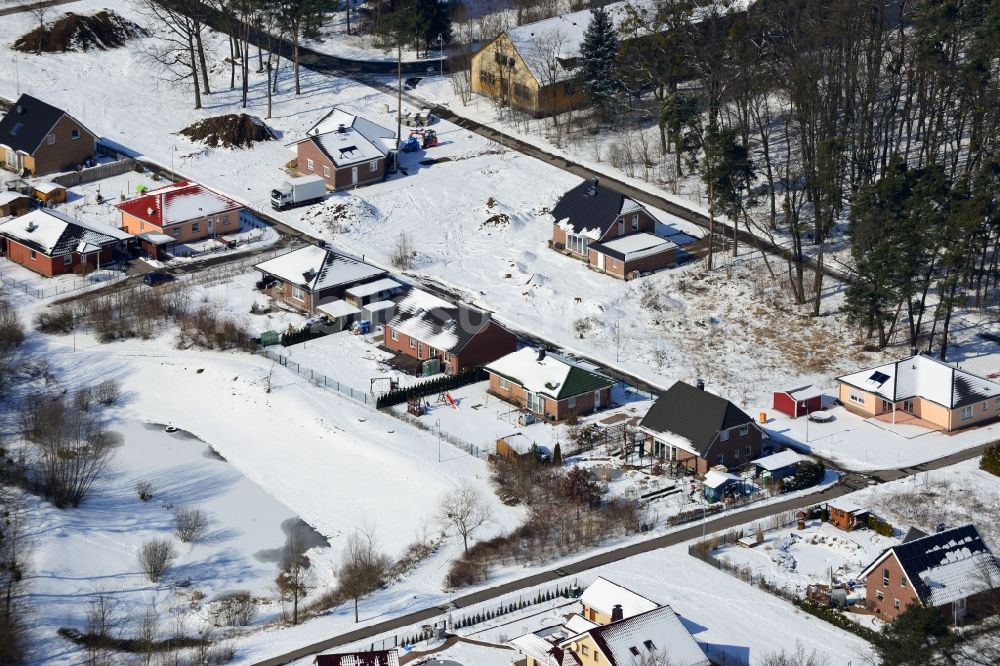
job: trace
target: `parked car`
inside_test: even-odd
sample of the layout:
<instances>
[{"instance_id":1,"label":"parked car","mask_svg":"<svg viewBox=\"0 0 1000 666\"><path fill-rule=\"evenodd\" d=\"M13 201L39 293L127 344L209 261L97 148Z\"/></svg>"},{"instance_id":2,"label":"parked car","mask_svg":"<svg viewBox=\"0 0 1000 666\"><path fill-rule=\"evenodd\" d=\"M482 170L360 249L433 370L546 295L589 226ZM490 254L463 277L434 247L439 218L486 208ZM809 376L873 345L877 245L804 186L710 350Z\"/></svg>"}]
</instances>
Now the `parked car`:
<instances>
[{"instance_id":1,"label":"parked car","mask_svg":"<svg viewBox=\"0 0 1000 666\"><path fill-rule=\"evenodd\" d=\"M172 281L176 278L170 274L159 272L152 272L144 275L143 278L143 282L148 285L155 286Z\"/></svg>"}]
</instances>

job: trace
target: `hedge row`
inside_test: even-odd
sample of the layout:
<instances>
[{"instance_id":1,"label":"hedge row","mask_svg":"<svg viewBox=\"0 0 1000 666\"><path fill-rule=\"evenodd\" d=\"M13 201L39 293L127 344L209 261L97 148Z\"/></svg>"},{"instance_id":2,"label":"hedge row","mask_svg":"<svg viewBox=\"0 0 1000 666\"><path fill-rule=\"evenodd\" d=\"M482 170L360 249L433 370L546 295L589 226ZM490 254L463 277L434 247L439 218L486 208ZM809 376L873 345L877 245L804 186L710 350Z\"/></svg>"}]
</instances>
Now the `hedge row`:
<instances>
[{"instance_id":1,"label":"hedge row","mask_svg":"<svg viewBox=\"0 0 1000 666\"><path fill-rule=\"evenodd\" d=\"M995 475L1000 476L1000 441L995 441L986 445L980 464L980 468Z\"/></svg>"},{"instance_id":2,"label":"hedge row","mask_svg":"<svg viewBox=\"0 0 1000 666\"><path fill-rule=\"evenodd\" d=\"M879 638L879 633L855 622L845 616L837 610L820 605L811 600L795 597L792 601L798 607L804 611L858 636L870 643L874 643Z\"/></svg>"},{"instance_id":3,"label":"hedge row","mask_svg":"<svg viewBox=\"0 0 1000 666\"><path fill-rule=\"evenodd\" d=\"M825 465L821 462L812 462L806 461L799 464L794 476L789 479L784 479L781 488L783 492L791 492L811 487L821 483L825 476Z\"/></svg>"},{"instance_id":4,"label":"hedge row","mask_svg":"<svg viewBox=\"0 0 1000 666\"><path fill-rule=\"evenodd\" d=\"M391 391L377 398L376 403L376 408L380 409L404 403L413 397L421 397L452 390L486 379L488 373L481 367L474 367L453 375L443 376L402 389Z\"/></svg>"},{"instance_id":5,"label":"hedge row","mask_svg":"<svg viewBox=\"0 0 1000 666\"><path fill-rule=\"evenodd\" d=\"M880 535L885 536L893 536L893 529L891 524L873 515L869 515L868 520L868 528Z\"/></svg>"},{"instance_id":6,"label":"hedge row","mask_svg":"<svg viewBox=\"0 0 1000 666\"><path fill-rule=\"evenodd\" d=\"M290 346L328 335L324 332L316 331L311 330L311 326L292 332L282 332L280 340L281 346Z\"/></svg>"}]
</instances>

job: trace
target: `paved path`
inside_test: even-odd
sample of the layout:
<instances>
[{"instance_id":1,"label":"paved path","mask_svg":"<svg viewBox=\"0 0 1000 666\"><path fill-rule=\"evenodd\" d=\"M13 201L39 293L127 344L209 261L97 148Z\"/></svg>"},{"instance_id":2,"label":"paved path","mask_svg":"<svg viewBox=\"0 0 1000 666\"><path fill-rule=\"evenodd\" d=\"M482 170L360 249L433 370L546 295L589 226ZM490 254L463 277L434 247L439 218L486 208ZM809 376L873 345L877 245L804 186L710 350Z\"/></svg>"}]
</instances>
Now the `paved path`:
<instances>
[{"instance_id":1,"label":"paved path","mask_svg":"<svg viewBox=\"0 0 1000 666\"><path fill-rule=\"evenodd\" d=\"M19 13L28 12L36 9L40 6L46 8L73 3L79 0L44 0L41 2L37 2L29 4L22 4L0 8L0 16L9 15Z\"/></svg>"},{"instance_id":2,"label":"paved path","mask_svg":"<svg viewBox=\"0 0 1000 666\"><path fill-rule=\"evenodd\" d=\"M581 574L595 568L614 563L624 559L700 538L704 535L728 529L754 521L828 501L865 487L869 481L880 482L899 479L924 471L938 469L982 455L983 445L955 453L927 463L897 470L883 470L869 475L849 474L845 483L837 485L800 497L729 513L695 524L665 535L587 557L566 565L453 599L453 604L460 608L488 601L506 594L530 588L569 576ZM439 617L446 610L438 607L430 607L315 643L276 657L256 662L256 666L277 666L341 646Z\"/></svg>"}]
</instances>

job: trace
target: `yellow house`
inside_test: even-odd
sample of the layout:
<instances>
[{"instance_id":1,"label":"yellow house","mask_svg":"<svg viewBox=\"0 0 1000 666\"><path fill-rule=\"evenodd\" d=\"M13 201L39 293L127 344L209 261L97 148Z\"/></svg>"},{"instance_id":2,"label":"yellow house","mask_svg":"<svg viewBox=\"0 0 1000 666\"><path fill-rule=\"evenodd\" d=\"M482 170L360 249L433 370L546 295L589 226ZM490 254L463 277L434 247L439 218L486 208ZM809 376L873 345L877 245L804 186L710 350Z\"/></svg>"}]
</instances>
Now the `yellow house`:
<instances>
[{"instance_id":1,"label":"yellow house","mask_svg":"<svg viewBox=\"0 0 1000 666\"><path fill-rule=\"evenodd\" d=\"M582 616L592 622L599 625L609 624L614 619L624 619L657 608L659 604L631 590L602 577L598 577L583 593L580 599L583 607Z\"/></svg>"},{"instance_id":2,"label":"yellow house","mask_svg":"<svg viewBox=\"0 0 1000 666\"><path fill-rule=\"evenodd\" d=\"M917 424L949 432L989 422L1000 418L1000 383L976 375L928 356L918 354L905 359L839 377L838 398L847 410L867 418L874 417L893 422L923 421Z\"/></svg>"},{"instance_id":3,"label":"yellow house","mask_svg":"<svg viewBox=\"0 0 1000 666\"><path fill-rule=\"evenodd\" d=\"M587 96L578 80L579 54L584 35L591 19L591 10L582 10L523 25L504 32L473 55L471 63L472 91L537 116L556 114L587 105ZM618 2L605 7L618 27L627 18L626 2Z\"/></svg>"}]
</instances>

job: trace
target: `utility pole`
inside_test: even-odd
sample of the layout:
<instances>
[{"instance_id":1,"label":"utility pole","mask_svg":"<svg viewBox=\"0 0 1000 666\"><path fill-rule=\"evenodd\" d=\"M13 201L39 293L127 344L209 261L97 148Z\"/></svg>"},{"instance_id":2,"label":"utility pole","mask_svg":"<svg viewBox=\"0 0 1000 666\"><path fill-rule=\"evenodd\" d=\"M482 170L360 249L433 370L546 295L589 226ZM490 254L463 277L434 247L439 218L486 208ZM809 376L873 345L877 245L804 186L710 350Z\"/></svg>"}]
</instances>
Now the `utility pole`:
<instances>
[{"instance_id":1,"label":"utility pole","mask_svg":"<svg viewBox=\"0 0 1000 666\"><path fill-rule=\"evenodd\" d=\"M441 432L440 421L438 418L435 422L436 427L438 436L438 460L439 464L442 460L441 449Z\"/></svg>"}]
</instances>

